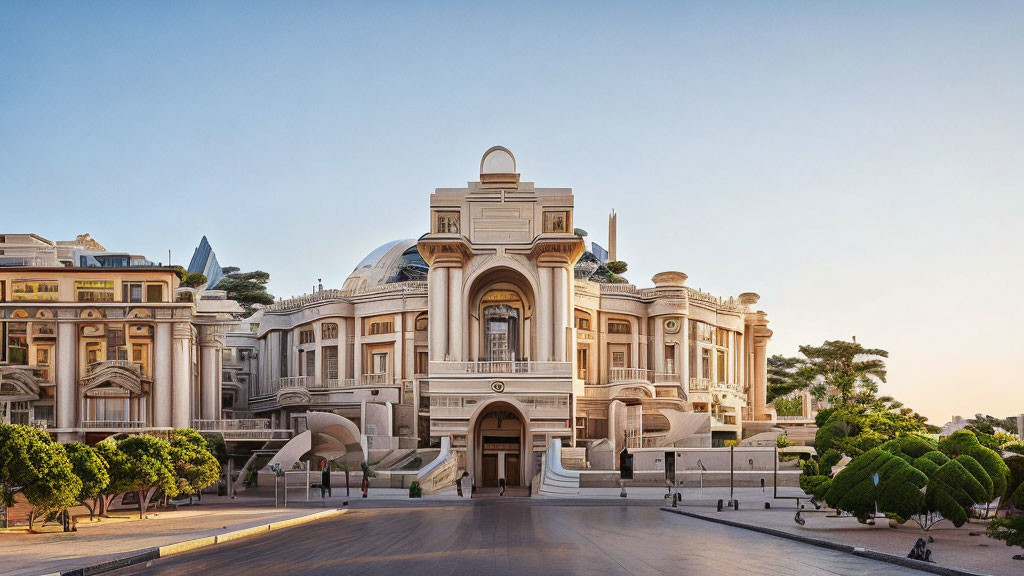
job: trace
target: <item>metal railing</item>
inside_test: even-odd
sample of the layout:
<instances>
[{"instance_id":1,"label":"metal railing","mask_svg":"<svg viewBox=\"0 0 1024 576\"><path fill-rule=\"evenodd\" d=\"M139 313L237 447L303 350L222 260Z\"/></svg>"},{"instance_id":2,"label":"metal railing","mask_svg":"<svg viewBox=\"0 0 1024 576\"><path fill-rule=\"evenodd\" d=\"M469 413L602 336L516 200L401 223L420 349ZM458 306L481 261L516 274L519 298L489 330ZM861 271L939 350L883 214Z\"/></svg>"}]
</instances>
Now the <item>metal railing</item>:
<instances>
[{"instance_id":1,"label":"metal railing","mask_svg":"<svg viewBox=\"0 0 1024 576\"><path fill-rule=\"evenodd\" d=\"M649 382L651 371L646 369L632 368L610 368L609 373L609 382L633 381L637 380Z\"/></svg>"},{"instance_id":2,"label":"metal railing","mask_svg":"<svg viewBox=\"0 0 1024 576\"><path fill-rule=\"evenodd\" d=\"M82 423L82 428L91 429L138 429L146 427L146 421L142 420L84 420Z\"/></svg>"},{"instance_id":3,"label":"metal railing","mask_svg":"<svg viewBox=\"0 0 1024 576\"><path fill-rule=\"evenodd\" d=\"M285 388L296 388L313 391L343 389L362 386L389 386L399 384L387 374L364 374L358 379L351 378L343 379L320 379L310 376L300 376L284 377L271 380L268 384L262 384L251 387L251 396L254 398L273 395Z\"/></svg>"},{"instance_id":4,"label":"metal railing","mask_svg":"<svg viewBox=\"0 0 1024 576\"><path fill-rule=\"evenodd\" d=\"M214 420L205 419L192 421L192 428L198 431L220 433L226 440L243 439L268 439L273 437L274 431L271 426L271 420L264 418L240 419Z\"/></svg>"},{"instance_id":5,"label":"metal railing","mask_svg":"<svg viewBox=\"0 0 1024 576\"><path fill-rule=\"evenodd\" d=\"M505 361L482 361L468 362L434 361L429 363L431 372L437 374L548 374L562 376L571 376L572 364L568 362Z\"/></svg>"}]
</instances>

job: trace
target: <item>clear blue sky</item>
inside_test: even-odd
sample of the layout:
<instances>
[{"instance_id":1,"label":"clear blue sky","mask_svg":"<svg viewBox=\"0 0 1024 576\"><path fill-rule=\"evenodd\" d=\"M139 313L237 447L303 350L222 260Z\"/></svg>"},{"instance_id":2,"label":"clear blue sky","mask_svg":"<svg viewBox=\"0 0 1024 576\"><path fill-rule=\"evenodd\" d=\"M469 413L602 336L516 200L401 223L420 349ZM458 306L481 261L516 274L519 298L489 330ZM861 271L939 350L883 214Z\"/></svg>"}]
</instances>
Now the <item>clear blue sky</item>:
<instances>
[{"instance_id":1,"label":"clear blue sky","mask_svg":"<svg viewBox=\"0 0 1024 576\"><path fill-rule=\"evenodd\" d=\"M0 229L66 240L87 231L108 247L186 263L202 234L208 235L222 264L270 271L273 294L288 296L307 291L317 278L336 288L364 254L389 239L418 236L428 228L427 197L434 187L459 186L475 178L481 152L502 143L516 153L523 179L576 190L576 223L603 242L607 212L619 211L620 256L631 264L627 276L642 286L661 269L683 270L693 286L724 295L758 291L776 333L770 351L792 355L797 345L856 335L861 342L890 350L890 384L883 388L940 423L955 414L1024 412L1021 224L1024 213L1024 3L679 3L414 3L4 2L0 4Z\"/></svg>"}]
</instances>

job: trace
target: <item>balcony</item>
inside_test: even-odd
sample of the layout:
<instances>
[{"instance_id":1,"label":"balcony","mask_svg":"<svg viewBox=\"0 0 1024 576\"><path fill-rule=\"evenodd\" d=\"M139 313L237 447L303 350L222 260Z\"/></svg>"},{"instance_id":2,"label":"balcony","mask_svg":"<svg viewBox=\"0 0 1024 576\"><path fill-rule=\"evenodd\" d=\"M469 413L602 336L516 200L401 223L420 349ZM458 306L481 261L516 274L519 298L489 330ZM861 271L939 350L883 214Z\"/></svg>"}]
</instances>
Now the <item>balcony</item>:
<instances>
[{"instance_id":1,"label":"balcony","mask_svg":"<svg viewBox=\"0 0 1024 576\"><path fill-rule=\"evenodd\" d=\"M430 374L436 375L484 374L503 375L526 374L535 375L572 377L572 364L568 362L501 361L450 362L446 361L431 361L430 366Z\"/></svg>"},{"instance_id":2,"label":"balcony","mask_svg":"<svg viewBox=\"0 0 1024 576\"><path fill-rule=\"evenodd\" d=\"M676 373L655 373L653 382L657 384L679 384L681 381L680 375Z\"/></svg>"},{"instance_id":3,"label":"balcony","mask_svg":"<svg viewBox=\"0 0 1024 576\"><path fill-rule=\"evenodd\" d=\"M646 369L632 368L611 368L609 371L609 383L625 382L630 381L637 381L650 382L651 371Z\"/></svg>"},{"instance_id":4,"label":"balcony","mask_svg":"<svg viewBox=\"0 0 1024 576\"><path fill-rule=\"evenodd\" d=\"M106 360L91 363L86 366L86 377L90 376L100 371L110 368L114 368L130 370L140 377L142 373L141 364L125 360Z\"/></svg>"},{"instance_id":5,"label":"balcony","mask_svg":"<svg viewBox=\"0 0 1024 576\"><path fill-rule=\"evenodd\" d=\"M142 420L83 420L81 427L85 429L139 429L146 428L146 421Z\"/></svg>"},{"instance_id":6,"label":"balcony","mask_svg":"<svg viewBox=\"0 0 1024 576\"><path fill-rule=\"evenodd\" d=\"M302 376L284 377L271 380L269 384L261 385L252 389L251 397L255 398L277 394L280 390L289 388L310 391L328 391L362 387L383 386L394 386L399 385L387 374L364 374L358 380L353 378L341 379L336 378L328 379L321 379L310 376Z\"/></svg>"},{"instance_id":7,"label":"balcony","mask_svg":"<svg viewBox=\"0 0 1024 576\"><path fill-rule=\"evenodd\" d=\"M222 435L225 440L265 440L273 438L276 431L272 429L270 419L256 418L258 419L212 420L192 420L192 428L203 433L217 433Z\"/></svg>"}]
</instances>

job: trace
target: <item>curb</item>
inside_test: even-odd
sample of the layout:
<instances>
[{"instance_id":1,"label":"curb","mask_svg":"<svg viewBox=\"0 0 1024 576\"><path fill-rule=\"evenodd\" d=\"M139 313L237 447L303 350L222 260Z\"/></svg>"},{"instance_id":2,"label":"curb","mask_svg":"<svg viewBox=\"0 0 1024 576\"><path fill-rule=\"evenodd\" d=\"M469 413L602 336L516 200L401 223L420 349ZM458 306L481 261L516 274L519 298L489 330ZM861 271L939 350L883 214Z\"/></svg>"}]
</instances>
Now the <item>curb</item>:
<instances>
[{"instance_id":1,"label":"curb","mask_svg":"<svg viewBox=\"0 0 1024 576\"><path fill-rule=\"evenodd\" d=\"M144 549L133 552L126 556L80 568L47 574L42 576L90 576L202 548L303 524L324 518L336 516L346 513L345 509L331 509L299 517L232 531L222 534L183 541L163 546Z\"/></svg>"},{"instance_id":2,"label":"curb","mask_svg":"<svg viewBox=\"0 0 1024 576\"><path fill-rule=\"evenodd\" d=\"M957 568L942 566L929 562L920 561L897 555L805 536L775 529L752 525L725 519L706 516L681 510L677 508L661 507L660 510L714 523L761 533L810 545L850 554L942 576L989 576L985 574Z\"/></svg>"}]
</instances>

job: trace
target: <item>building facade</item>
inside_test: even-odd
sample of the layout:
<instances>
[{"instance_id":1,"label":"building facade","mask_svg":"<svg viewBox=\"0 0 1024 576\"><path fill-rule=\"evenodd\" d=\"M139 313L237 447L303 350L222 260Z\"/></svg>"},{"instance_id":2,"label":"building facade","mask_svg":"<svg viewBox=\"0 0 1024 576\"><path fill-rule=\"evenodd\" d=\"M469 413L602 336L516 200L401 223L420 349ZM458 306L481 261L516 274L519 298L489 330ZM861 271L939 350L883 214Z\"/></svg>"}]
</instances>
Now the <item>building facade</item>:
<instances>
[{"instance_id":1,"label":"building facade","mask_svg":"<svg viewBox=\"0 0 1024 576\"><path fill-rule=\"evenodd\" d=\"M310 411L330 411L359 427L369 462L385 462L404 450L436 444L448 437L460 468L469 471L480 485L529 485L552 438L587 451L587 460L604 469L617 468L616 454L623 448L718 445L744 436L744 423L774 421L773 408L766 402L768 321L753 292L723 299L688 287L681 271L656 274L653 288L638 288L609 273L603 262L613 255L594 255L574 229L574 198L571 188L541 188L520 179L512 152L495 146L480 159L479 179L462 188L439 188L429 197L429 231L418 239L386 243L366 257L338 290L324 290L271 305L226 333L225 371L245 392L252 416L271 418L271 428L303 429L303 415ZM609 253L616 250L611 222Z\"/></svg>"},{"instance_id":2,"label":"building facade","mask_svg":"<svg viewBox=\"0 0 1024 576\"><path fill-rule=\"evenodd\" d=\"M45 428L61 441L95 441L116 432L165 432L174 428L194 426L199 419L222 420L222 361L225 333L242 309L222 293L179 288L179 277L173 268L140 265L128 267L72 267L34 266L0 267L0 414L4 422L34 425Z\"/></svg>"}]
</instances>

